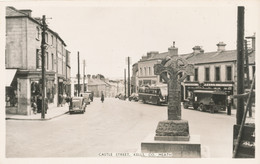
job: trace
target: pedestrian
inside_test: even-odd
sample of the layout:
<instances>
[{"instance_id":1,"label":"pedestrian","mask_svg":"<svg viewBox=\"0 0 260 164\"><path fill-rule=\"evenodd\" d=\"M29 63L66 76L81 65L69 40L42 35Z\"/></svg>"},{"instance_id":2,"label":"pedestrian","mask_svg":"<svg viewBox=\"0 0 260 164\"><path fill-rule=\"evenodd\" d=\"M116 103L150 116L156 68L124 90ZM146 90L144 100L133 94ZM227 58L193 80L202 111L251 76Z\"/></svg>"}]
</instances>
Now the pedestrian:
<instances>
[{"instance_id":1,"label":"pedestrian","mask_svg":"<svg viewBox=\"0 0 260 164\"><path fill-rule=\"evenodd\" d=\"M31 102L32 100L32 105L31 106L34 114L38 113L37 112L37 106L36 101L37 101L35 96L33 96Z\"/></svg>"},{"instance_id":2,"label":"pedestrian","mask_svg":"<svg viewBox=\"0 0 260 164\"><path fill-rule=\"evenodd\" d=\"M103 104L104 99L104 95L102 90L101 95L101 100Z\"/></svg>"},{"instance_id":3,"label":"pedestrian","mask_svg":"<svg viewBox=\"0 0 260 164\"><path fill-rule=\"evenodd\" d=\"M41 113L42 109L42 96L40 93L37 97L37 103L36 101L37 105L37 113Z\"/></svg>"},{"instance_id":4,"label":"pedestrian","mask_svg":"<svg viewBox=\"0 0 260 164\"><path fill-rule=\"evenodd\" d=\"M45 98L45 114L47 114L48 106L48 98Z\"/></svg>"},{"instance_id":5,"label":"pedestrian","mask_svg":"<svg viewBox=\"0 0 260 164\"><path fill-rule=\"evenodd\" d=\"M227 101L227 115L231 115L231 102L232 104L231 96L228 96Z\"/></svg>"}]
</instances>

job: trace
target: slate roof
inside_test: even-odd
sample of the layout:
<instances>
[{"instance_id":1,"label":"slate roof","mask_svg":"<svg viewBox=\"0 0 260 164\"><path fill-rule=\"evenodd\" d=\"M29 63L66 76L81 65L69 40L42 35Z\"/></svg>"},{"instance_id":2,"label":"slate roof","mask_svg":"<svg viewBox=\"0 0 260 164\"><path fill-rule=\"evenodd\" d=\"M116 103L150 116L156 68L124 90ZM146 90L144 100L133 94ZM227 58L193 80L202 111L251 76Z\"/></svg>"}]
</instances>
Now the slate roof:
<instances>
[{"instance_id":1,"label":"slate roof","mask_svg":"<svg viewBox=\"0 0 260 164\"><path fill-rule=\"evenodd\" d=\"M192 53L184 54L179 54L179 56L184 58L184 59L188 60L189 63L194 64L199 64L212 63L223 62L232 61L236 61L237 59L237 50L228 50L224 51L220 51L199 53L197 54ZM168 56L169 56L169 52L165 52L157 54L147 59L143 59L140 61L147 61L151 60L162 59ZM249 54L249 64L254 64L255 62L255 51L251 51Z\"/></svg>"},{"instance_id":2,"label":"slate roof","mask_svg":"<svg viewBox=\"0 0 260 164\"><path fill-rule=\"evenodd\" d=\"M26 17L32 21L40 25L42 25L40 21L38 19L31 17L25 13L11 6L7 6L6 9L6 18L19 17ZM54 31L49 28L48 27L48 31L52 32L57 37L61 40L64 45L67 46L65 42L61 38L58 33Z\"/></svg>"},{"instance_id":3,"label":"slate roof","mask_svg":"<svg viewBox=\"0 0 260 164\"><path fill-rule=\"evenodd\" d=\"M109 85L107 83L99 79L94 78L96 79L91 78L89 79L88 80L88 85L93 85L91 86L98 85Z\"/></svg>"},{"instance_id":4,"label":"slate roof","mask_svg":"<svg viewBox=\"0 0 260 164\"><path fill-rule=\"evenodd\" d=\"M192 54L186 58L189 62L189 63L194 64L214 63L220 62L235 61L237 60L237 50L230 50L226 51L222 51L210 52L196 54ZM249 54L249 64L254 64L255 60L255 51L253 51L253 52Z\"/></svg>"}]
</instances>

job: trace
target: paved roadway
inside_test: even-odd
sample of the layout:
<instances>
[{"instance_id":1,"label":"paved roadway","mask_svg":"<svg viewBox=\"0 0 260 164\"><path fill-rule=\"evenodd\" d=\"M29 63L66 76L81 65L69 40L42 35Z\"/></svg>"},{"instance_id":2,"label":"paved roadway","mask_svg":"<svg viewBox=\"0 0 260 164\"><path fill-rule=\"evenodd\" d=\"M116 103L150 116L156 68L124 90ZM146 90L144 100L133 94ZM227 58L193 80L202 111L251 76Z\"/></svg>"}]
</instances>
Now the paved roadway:
<instances>
[{"instance_id":1,"label":"paved roadway","mask_svg":"<svg viewBox=\"0 0 260 164\"><path fill-rule=\"evenodd\" d=\"M150 105L139 102L132 102L111 98L107 98L103 104L97 97L92 104L88 106L85 114L65 115L49 121L28 121L6 120L6 153L7 157L98 157L100 153L110 153L117 152L124 153L126 152L133 153L140 150L140 144L147 135L154 133L158 122L167 119L167 106L162 106ZM206 157L217 158L231 158L232 154L232 144L233 126L235 123L235 117L226 115L226 113L220 113L212 114L205 112L201 112L190 109L182 109L183 120L189 120L190 135L200 135L201 139L201 144L203 148L203 154L207 154Z\"/></svg>"}]
</instances>

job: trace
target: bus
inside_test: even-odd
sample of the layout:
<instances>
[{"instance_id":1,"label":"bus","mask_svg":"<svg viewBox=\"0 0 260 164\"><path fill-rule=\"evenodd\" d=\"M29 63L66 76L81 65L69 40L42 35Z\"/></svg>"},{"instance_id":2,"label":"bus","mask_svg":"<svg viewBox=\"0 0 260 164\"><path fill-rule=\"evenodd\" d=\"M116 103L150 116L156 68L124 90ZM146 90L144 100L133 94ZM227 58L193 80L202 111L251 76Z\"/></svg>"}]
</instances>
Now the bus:
<instances>
[{"instance_id":1,"label":"bus","mask_svg":"<svg viewBox=\"0 0 260 164\"><path fill-rule=\"evenodd\" d=\"M140 100L144 103L156 104L157 105L168 104L168 100L167 85L164 85L160 86L143 86L139 88L138 92L139 100Z\"/></svg>"}]
</instances>

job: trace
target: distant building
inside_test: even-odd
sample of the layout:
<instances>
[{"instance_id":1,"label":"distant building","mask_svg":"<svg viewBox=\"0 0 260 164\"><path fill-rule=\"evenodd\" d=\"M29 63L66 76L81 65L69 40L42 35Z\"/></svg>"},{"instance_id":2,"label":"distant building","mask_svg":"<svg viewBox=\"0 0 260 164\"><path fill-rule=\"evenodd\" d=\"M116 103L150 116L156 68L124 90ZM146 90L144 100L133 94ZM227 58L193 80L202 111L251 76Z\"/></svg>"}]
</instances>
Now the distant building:
<instances>
[{"instance_id":1,"label":"distant building","mask_svg":"<svg viewBox=\"0 0 260 164\"><path fill-rule=\"evenodd\" d=\"M5 55L6 81L8 81L6 84L6 112L11 113L29 115L31 114L31 103L41 92L41 72L41 39L42 41L41 33L42 24L40 18L33 18L31 15L32 10L19 10L12 7L6 7L6 48ZM57 33L50 29L48 29L45 36L45 39L48 46L46 50L45 58L46 78L46 95L50 104L57 105L59 104L58 95L65 93L65 85L69 85L70 67L68 63L70 57L69 52L65 49L66 45L65 43ZM68 70L65 66L69 66Z\"/></svg>"}]
</instances>

